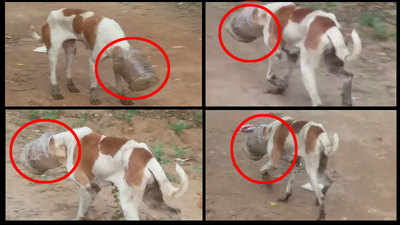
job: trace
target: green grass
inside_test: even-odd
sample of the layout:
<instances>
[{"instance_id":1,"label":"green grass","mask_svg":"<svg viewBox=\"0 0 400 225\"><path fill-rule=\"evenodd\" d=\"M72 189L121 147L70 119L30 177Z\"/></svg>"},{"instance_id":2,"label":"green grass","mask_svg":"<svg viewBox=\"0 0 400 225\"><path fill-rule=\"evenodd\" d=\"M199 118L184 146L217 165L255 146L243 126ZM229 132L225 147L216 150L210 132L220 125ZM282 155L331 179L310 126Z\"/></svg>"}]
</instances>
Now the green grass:
<instances>
[{"instance_id":1,"label":"green grass","mask_svg":"<svg viewBox=\"0 0 400 225\"><path fill-rule=\"evenodd\" d=\"M322 7L315 5L310 6L306 7L312 9L316 10L320 10L321 8Z\"/></svg>"},{"instance_id":2,"label":"green grass","mask_svg":"<svg viewBox=\"0 0 400 225\"><path fill-rule=\"evenodd\" d=\"M371 27L374 29L374 35L379 39L385 39L389 36L386 30L386 26L384 22L384 17L381 13L363 12L360 16L360 23L362 26L366 26Z\"/></svg>"},{"instance_id":3,"label":"green grass","mask_svg":"<svg viewBox=\"0 0 400 225\"><path fill-rule=\"evenodd\" d=\"M193 121L199 124L202 124L202 112L198 113L196 113L193 118Z\"/></svg>"},{"instance_id":4,"label":"green grass","mask_svg":"<svg viewBox=\"0 0 400 225\"><path fill-rule=\"evenodd\" d=\"M117 110L112 112L113 117L122 120L126 120L130 123L133 116L139 114L140 112L140 110L128 110L120 111L122 110Z\"/></svg>"},{"instance_id":5,"label":"green grass","mask_svg":"<svg viewBox=\"0 0 400 225\"><path fill-rule=\"evenodd\" d=\"M88 113L86 112L82 114L80 120L76 123L76 127L81 127L85 124L88 119Z\"/></svg>"},{"instance_id":6,"label":"green grass","mask_svg":"<svg viewBox=\"0 0 400 225\"><path fill-rule=\"evenodd\" d=\"M182 121L180 122L172 123L168 122L168 124L170 128L171 129L178 135L180 135L184 129L188 129L191 127L188 124Z\"/></svg>"},{"instance_id":7,"label":"green grass","mask_svg":"<svg viewBox=\"0 0 400 225\"><path fill-rule=\"evenodd\" d=\"M165 157L165 153L163 149L163 145L161 143L157 142L151 147L151 150L154 156L156 157L157 161L161 164L165 164L170 162L170 160Z\"/></svg>"},{"instance_id":8,"label":"green grass","mask_svg":"<svg viewBox=\"0 0 400 225\"><path fill-rule=\"evenodd\" d=\"M202 172L202 168L197 165L193 165L193 169L197 171L198 172Z\"/></svg>"},{"instance_id":9,"label":"green grass","mask_svg":"<svg viewBox=\"0 0 400 225\"><path fill-rule=\"evenodd\" d=\"M32 110L28 112L27 117L32 120L37 119L57 119L59 115L59 110Z\"/></svg>"},{"instance_id":10,"label":"green grass","mask_svg":"<svg viewBox=\"0 0 400 225\"><path fill-rule=\"evenodd\" d=\"M327 5L329 7L335 7L339 4L336 2L328 2Z\"/></svg>"},{"instance_id":11,"label":"green grass","mask_svg":"<svg viewBox=\"0 0 400 225\"><path fill-rule=\"evenodd\" d=\"M187 153L185 150L176 146L174 148L173 146L175 157L178 158L182 158L186 157Z\"/></svg>"}]
</instances>

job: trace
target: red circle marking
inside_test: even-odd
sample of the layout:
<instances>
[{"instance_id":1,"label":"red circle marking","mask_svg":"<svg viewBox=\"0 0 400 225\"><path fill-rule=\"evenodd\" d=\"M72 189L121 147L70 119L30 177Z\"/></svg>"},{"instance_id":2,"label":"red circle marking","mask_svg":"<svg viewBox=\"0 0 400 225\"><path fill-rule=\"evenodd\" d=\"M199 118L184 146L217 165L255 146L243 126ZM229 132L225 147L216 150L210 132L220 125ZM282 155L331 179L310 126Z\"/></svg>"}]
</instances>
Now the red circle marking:
<instances>
[{"instance_id":1,"label":"red circle marking","mask_svg":"<svg viewBox=\"0 0 400 225\"><path fill-rule=\"evenodd\" d=\"M107 44L99 53L96 59L95 68L95 72L96 78L101 87L107 92L111 95L117 98L127 100L139 100L148 98L158 93L165 86L169 79L170 73L170 62L168 56L164 50L156 43L148 39L140 37L125 37L123 38L117 39ZM163 82L160 87L159 87L154 91L146 95L137 97L128 97L119 95L113 92L106 87L101 80L98 73L98 65L102 54L110 47L114 44L126 40L137 40L141 41L146 42L154 46L161 52L164 57L166 61L167 67L167 71L166 76Z\"/></svg>"},{"instance_id":2,"label":"red circle marking","mask_svg":"<svg viewBox=\"0 0 400 225\"><path fill-rule=\"evenodd\" d=\"M231 158L234 166L241 176L250 181L254 183L261 184L271 184L277 182L281 180L288 175L295 165L296 163L298 151L297 139L293 130L287 122L277 116L269 114L257 114L247 118L238 125L235 130L232 136L231 143ZM289 130L293 138L295 146L295 151L294 158L290 166L283 175L273 180L269 181L261 181L253 179L244 174L239 167L236 162L234 156L234 142L237 134L240 129L244 124L253 119L259 117L270 117L278 120L286 126Z\"/></svg>"},{"instance_id":3,"label":"red circle marking","mask_svg":"<svg viewBox=\"0 0 400 225\"><path fill-rule=\"evenodd\" d=\"M222 48L225 52L227 54L232 58L238 61L248 63L254 63L259 62L265 60L274 54L275 52L278 48L280 44L281 40L281 26L278 19L275 14L271 12L268 8L259 5L253 4L243 4L245 5L240 5L233 8L227 12L222 19L219 25L219 32L218 34L219 38L219 42ZM245 7L254 7L262 9L271 15L278 27L278 38L277 42L272 50L264 56L258 59L243 59L236 56L231 53L225 46L222 40L222 31L223 25L228 16L235 11L239 9Z\"/></svg>"},{"instance_id":4,"label":"red circle marking","mask_svg":"<svg viewBox=\"0 0 400 225\"><path fill-rule=\"evenodd\" d=\"M77 168L81 159L81 145L78 137L74 131L68 126L64 123L60 121L52 119L36 119L38 120L33 120L25 124L16 131L11 140L9 149L10 148L9 152L10 156L10 160L12 164L15 169L21 176L30 181L37 183L55 183L63 180L70 176ZM26 175L19 169L15 163L12 155L13 145L15 140L17 136L22 130L31 125L36 123L40 123L41 122L46 122L55 123L61 125L72 133L77 142L78 148L78 157L76 162L74 166L71 171L70 171L65 175L59 178L52 180L37 180L30 177Z\"/></svg>"}]
</instances>

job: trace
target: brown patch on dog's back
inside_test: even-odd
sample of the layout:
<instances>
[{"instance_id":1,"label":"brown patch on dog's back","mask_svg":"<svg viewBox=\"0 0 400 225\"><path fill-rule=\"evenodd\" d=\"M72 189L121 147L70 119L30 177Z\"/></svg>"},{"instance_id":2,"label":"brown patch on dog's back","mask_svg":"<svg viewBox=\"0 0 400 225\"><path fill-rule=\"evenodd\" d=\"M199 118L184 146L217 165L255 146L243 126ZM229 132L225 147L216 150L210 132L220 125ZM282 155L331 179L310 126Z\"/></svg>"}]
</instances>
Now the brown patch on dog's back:
<instances>
[{"instance_id":1,"label":"brown patch on dog's back","mask_svg":"<svg viewBox=\"0 0 400 225\"><path fill-rule=\"evenodd\" d=\"M105 137L99 144L100 148L100 152L107 155L111 155L113 158L115 155L128 140L129 139L124 138L110 137Z\"/></svg>"},{"instance_id":2,"label":"brown patch on dog's back","mask_svg":"<svg viewBox=\"0 0 400 225\"><path fill-rule=\"evenodd\" d=\"M290 18L293 22L297 23L301 23L307 15L308 15L314 11L316 10L305 8L297 8L293 13Z\"/></svg>"},{"instance_id":3,"label":"brown patch on dog's back","mask_svg":"<svg viewBox=\"0 0 400 225\"><path fill-rule=\"evenodd\" d=\"M89 48L92 49L94 48L95 40L96 42L97 31L97 27L100 22L103 18L104 17L97 16L93 16L88 18L84 21L84 30L83 34L89 45Z\"/></svg>"},{"instance_id":4,"label":"brown patch on dog's back","mask_svg":"<svg viewBox=\"0 0 400 225\"><path fill-rule=\"evenodd\" d=\"M99 156L98 144L100 140L101 136L97 134L93 133L92 133L88 135L87 135L80 140L81 146L81 160L75 174L75 177L79 183L84 184L86 184L93 180L94 176L92 172L93 167L95 162ZM74 155L74 162L76 162L78 154L78 150L76 149L75 148Z\"/></svg>"},{"instance_id":5,"label":"brown patch on dog's back","mask_svg":"<svg viewBox=\"0 0 400 225\"><path fill-rule=\"evenodd\" d=\"M129 161L128 167L125 174L125 179L128 184L132 186L138 186L141 184L144 172L144 170L149 160L153 157L151 153L147 150L143 148L134 148L130 156Z\"/></svg>"},{"instance_id":6,"label":"brown patch on dog's back","mask_svg":"<svg viewBox=\"0 0 400 225\"><path fill-rule=\"evenodd\" d=\"M335 26L335 23L330 18L319 16L318 15L310 25L308 33L306 38L305 45L307 49L317 49L318 46L320 42L321 36L329 29Z\"/></svg>"},{"instance_id":7,"label":"brown patch on dog's back","mask_svg":"<svg viewBox=\"0 0 400 225\"><path fill-rule=\"evenodd\" d=\"M90 11L78 9L65 9L63 12L64 16L70 16L75 15L75 17L72 22L73 29L75 33L82 34L85 38L90 49L93 49L96 39L97 30L97 26L99 23L103 18L103 17L95 15L85 18L80 15L83 13L88 12Z\"/></svg>"},{"instance_id":8,"label":"brown patch on dog's back","mask_svg":"<svg viewBox=\"0 0 400 225\"><path fill-rule=\"evenodd\" d=\"M274 147L272 154L272 157L273 163L276 167L279 163L279 161L284 151L284 144L289 132L288 128L283 124L280 124L280 125L275 132L273 139ZM294 120L286 120L286 122L290 125L293 121Z\"/></svg>"},{"instance_id":9,"label":"brown patch on dog's back","mask_svg":"<svg viewBox=\"0 0 400 225\"><path fill-rule=\"evenodd\" d=\"M296 7L295 5L287 5L289 6L285 6L279 9L275 14L281 26L282 34L285 28L288 23L290 17L293 12L295 11ZM278 31L277 24L273 20L271 17L271 24L269 28L270 32L270 34L269 43L271 47L275 45L277 41L278 37ZM285 44L282 41L281 45Z\"/></svg>"},{"instance_id":10,"label":"brown patch on dog's back","mask_svg":"<svg viewBox=\"0 0 400 225\"><path fill-rule=\"evenodd\" d=\"M49 24L46 23L46 24L42 26L42 40L44 44L45 44L47 49L50 49L51 45L51 40L50 29Z\"/></svg>"},{"instance_id":11,"label":"brown patch on dog's back","mask_svg":"<svg viewBox=\"0 0 400 225\"><path fill-rule=\"evenodd\" d=\"M311 126L308 131L307 133L306 144L306 153L310 153L314 151L315 149L315 147L318 137L323 131L319 126Z\"/></svg>"},{"instance_id":12,"label":"brown patch on dog's back","mask_svg":"<svg viewBox=\"0 0 400 225\"><path fill-rule=\"evenodd\" d=\"M295 121L295 122L291 124L292 130L293 128L294 133L296 133L296 134L300 132L300 130L309 122L307 121Z\"/></svg>"},{"instance_id":13,"label":"brown patch on dog's back","mask_svg":"<svg viewBox=\"0 0 400 225\"><path fill-rule=\"evenodd\" d=\"M63 10L63 15L67 17L70 16L75 15L79 15L79 14L87 12L87 10L78 9L74 9L68 8Z\"/></svg>"}]
</instances>

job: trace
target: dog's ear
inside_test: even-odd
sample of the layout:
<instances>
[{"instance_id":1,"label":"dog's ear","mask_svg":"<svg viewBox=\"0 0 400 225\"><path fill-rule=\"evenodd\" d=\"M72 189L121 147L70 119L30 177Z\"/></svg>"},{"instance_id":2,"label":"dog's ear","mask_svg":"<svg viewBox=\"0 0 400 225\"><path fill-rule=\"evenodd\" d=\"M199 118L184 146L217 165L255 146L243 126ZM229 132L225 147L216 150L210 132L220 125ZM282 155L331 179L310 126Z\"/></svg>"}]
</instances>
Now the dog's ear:
<instances>
[{"instance_id":1,"label":"dog's ear","mask_svg":"<svg viewBox=\"0 0 400 225\"><path fill-rule=\"evenodd\" d=\"M264 26L267 24L267 13L258 9L259 8L257 8L253 10L252 19L253 17L253 22L259 25Z\"/></svg>"},{"instance_id":2,"label":"dog's ear","mask_svg":"<svg viewBox=\"0 0 400 225\"><path fill-rule=\"evenodd\" d=\"M251 124L245 124L247 125L243 125L240 129L240 131L245 133L249 133L253 132L256 128L256 126Z\"/></svg>"},{"instance_id":3,"label":"dog's ear","mask_svg":"<svg viewBox=\"0 0 400 225\"><path fill-rule=\"evenodd\" d=\"M48 144L50 156L51 154L56 160L60 162L64 162L66 160L67 156L67 149L65 145L56 146L55 143L54 139L52 136L49 140L49 146Z\"/></svg>"}]
</instances>

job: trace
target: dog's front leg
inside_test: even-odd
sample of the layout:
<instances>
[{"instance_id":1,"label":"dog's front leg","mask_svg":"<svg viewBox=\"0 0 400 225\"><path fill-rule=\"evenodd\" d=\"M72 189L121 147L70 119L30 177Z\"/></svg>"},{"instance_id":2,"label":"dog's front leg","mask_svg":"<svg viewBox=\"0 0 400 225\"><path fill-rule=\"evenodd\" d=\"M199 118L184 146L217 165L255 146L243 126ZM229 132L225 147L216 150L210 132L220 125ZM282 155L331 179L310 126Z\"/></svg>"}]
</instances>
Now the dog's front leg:
<instances>
[{"instance_id":1,"label":"dog's front leg","mask_svg":"<svg viewBox=\"0 0 400 225\"><path fill-rule=\"evenodd\" d=\"M346 71L345 71L343 67L340 72L344 77L342 83L342 104L345 106L352 106L352 81L354 76L353 74Z\"/></svg>"},{"instance_id":2,"label":"dog's front leg","mask_svg":"<svg viewBox=\"0 0 400 225\"><path fill-rule=\"evenodd\" d=\"M123 96L127 96L125 95L129 92L123 87L123 82L120 74L119 73L114 71L115 78L117 89L119 93L119 95ZM132 105L135 103L131 100L120 99L121 104L126 105Z\"/></svg>"},{"instance_id":3,"label":"dog's front leg","mask_svg":"<svg viewBox=\"0 0 400 225\"><path fill-rule=\"evenodd\" d=\"M126 184L122 183L118 184L119 183L113 183L118 187L119 193L119 197L122 209L126 220L140 220L139 215L139 208L141 201L142 203L143 194L144 190L140 190L140 187L135 190Z\"/></svg>"},{"instance_id":4,"label":"dog's front leg","mask_svg":"<svg viewBox=\"0 0 400 225\"><path fill-rule=\"evenodd\" d=\"M316 59L312 59L312 55L304 54L302 50L301 55L301 70L303 82L308 93L312 101L313 106L318 106L322 105L321 100L319 96L315 78L314 69L315 71L313 60L317 60Z\"/></svg>"},{"instance_id":5,"label":"dog's front leg","mask_svg":"<svg viewBox=\"0 0 400 225\"><path fill-rule=\"evenodd\" d=\"M95 68L94 60L91 57L89 60L89 74L91 82L90 84L90 88L89 99L91 104L93 105L97 105L101 104L101 102L98 98L98 86L94 70Z\"/></svg>"},{"instance_id":6,"label":"dog's front leg","mask_svg":"<svg viewBox=\"0 0 400 225\"><path fill-rule=\"evenodd\" d=\"M73 59L76 54L76 47L75 40L68 40L63 43L63 46L65 54L65 70L67 78L67 87L70 92L75 93L79 93L79 89L75 86L72 80L72 77L71 72Z\"/></svg>"}]
</instances>

